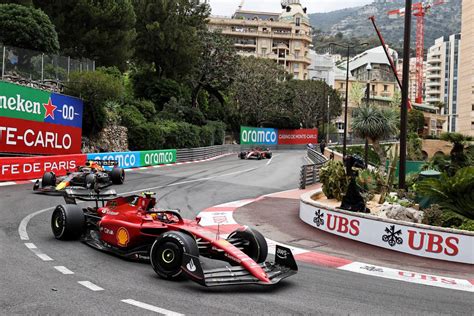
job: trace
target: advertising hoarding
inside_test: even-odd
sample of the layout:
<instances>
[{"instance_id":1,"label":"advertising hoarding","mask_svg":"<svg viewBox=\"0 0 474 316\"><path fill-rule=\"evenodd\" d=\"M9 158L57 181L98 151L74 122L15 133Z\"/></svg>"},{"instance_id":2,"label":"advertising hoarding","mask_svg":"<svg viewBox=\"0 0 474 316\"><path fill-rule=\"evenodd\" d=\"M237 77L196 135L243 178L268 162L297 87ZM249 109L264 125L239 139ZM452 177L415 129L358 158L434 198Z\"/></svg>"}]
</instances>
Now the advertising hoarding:
<instances>
[{"instance_id":1,"label":"advertising hoarding","mask_svg":"<svg viewBox=\"0 0 474 316\"><path fill-rule=\"evenodd\" d=\"M278 141L278 130L271 128L261 128L249 127L241 126L240 141L242 145L277 145Z\"/></svg>"},{"instance_id":2,"label":"advertising hoarding","mask_svg":"<svg viewBox=\"0 0 474 316\"><path fill-rule=\"evenodd\" d=\"M48 154L72 154L80 152L81 146L83 108L82 100L72 97L58 94L5 82L0 82L0 152L25 153Z\"/></svg>"},{"instance_id":3,"label":"advertising hoarding","mask_svg":"<svg viewBox=\"0 0 474 316\"><path fill-rule=\"evenodd\" d=\"M318 143L318 129L296 129L294 130L278 130L278 144L299 145L304 145L310 143L314 143L312 144Z\"/></svg>"}]
</instances>

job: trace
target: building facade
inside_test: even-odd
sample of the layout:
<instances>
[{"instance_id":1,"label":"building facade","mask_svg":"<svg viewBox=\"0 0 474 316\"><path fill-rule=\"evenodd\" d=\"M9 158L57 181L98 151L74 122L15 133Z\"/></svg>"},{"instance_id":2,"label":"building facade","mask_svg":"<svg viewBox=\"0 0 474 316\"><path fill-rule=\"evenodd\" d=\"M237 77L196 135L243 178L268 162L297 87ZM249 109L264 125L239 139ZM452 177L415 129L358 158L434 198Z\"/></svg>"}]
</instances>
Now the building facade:
<instances>
[{"instance_id":1,"label":"building facade","mask_svg":"<svg viewBox=\"0 0 474 316\"><path fill-rule=\"evenodd\" d=\"M470 0L463 0L462 7L462 28L461 32L463 39L461 44L459 74L458 101L457 118L457 131L466 135L474 136L474 1Z\"/></svg>"},{"instance_id":2,"label":"building facade","mask_svg":"<svg viewBox=\"0 0 474 316\"><path fill-rule=\"evenodd\" d=\"M445 105L440 109L439 114L443 114L448 116L447 125L444 129L451 132L457 131L458 103L458 81L459 77L458 73L459 69L461 37L461 34L455 34L446 38L442 37L436 40L434 45L430 47L427 56L427 72L425 85L426 87L426 102L431 105L437 106Z\"/></svg>"},{"instance_id":3,"label":"building facade","mask_svg":"<svg viewBox=\"0 0 474 316\"><path fill-rule=\"evenodd\" d=\"M314 80L321 80L326 82L329 86L334 87L335 77L335 56L327 54L320 55L322 54L317 54L314 50L310 50L309 55L312 61L309 67L309 79Z\"/></svg>"},{"instance_id":4,"label":"building facade","mask_svg":"<svg viewBox=\"0 0 474 316\"><path fill-rule=\"evenodd\" d=\"M413 104L415 102L418 92L417 76L416 63L416 58L410 58L410 62L409 85L409 98ZM423 85L421 93L423 100L425 100L426 88L426 77L427 69L426 60L423 63ZM399 77L402 82L403 78L403 61L404 60L400 59L397 65L397 72Z\"/></svg>"},{"instance_id":5,"label":"building facade","mask_svg":"<svg viewBox=\"0 0 474 316\"><path fill-rule=\"evenodd\" d=\"M237 10L231 18L211 17L208 22L209 29L213 31L219 31L223 34L231 38L239 54L245 56L252 56L262 58L268 58L283 66L288 73L293 74L295 79L305 80L310 79L309 74L309 68L311 61L309 54L310 45L312 41L310 21L305 8L303 8L299 0L289 0L282 13L271 13Z\"/></svg>"}]
</instances>

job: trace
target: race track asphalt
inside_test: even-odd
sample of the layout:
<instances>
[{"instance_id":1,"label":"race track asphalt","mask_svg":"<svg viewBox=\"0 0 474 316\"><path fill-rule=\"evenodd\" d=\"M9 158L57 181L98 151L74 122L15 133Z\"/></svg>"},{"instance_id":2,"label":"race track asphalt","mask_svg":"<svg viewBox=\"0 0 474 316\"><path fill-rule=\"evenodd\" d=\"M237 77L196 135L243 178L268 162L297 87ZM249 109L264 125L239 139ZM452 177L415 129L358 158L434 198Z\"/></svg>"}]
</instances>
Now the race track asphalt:
<instances>
[{"instance_id":1,"label":"race track asphalt","mask_svg":"<svg viewBox=\"0 0 474 316\"><path fill-rule=\"evenodd\" d=\"M62 202L61 198L32 194L32 184L0 187L0 314L68 315L144 315L153 312L126 303L121 300L132 300L152 305L163 314L179 313L193 315L230 315L335 314L339 315L358 314L362 315L429 314L473 315L473 293L438 288L377 278L328 268L299 264L299 273L274 287L247 286L206 289L190 281L171 282L159 279L149 264L130 262L98 251L78 242L62 242L53 238L50 228L51 210L47 210L31 218L27 226L28 240L21 240L18 231L19 224L27 215L55 206ZM180 208L185 217L193 217L203 209L222 203L249 198L297 187L300 164L304 163L304 151L276 152L271 162L267 160L243 161L231 156L207 162L151 169L127 173L125 185L116 187L118 193L144 190L157 192L160 207ZM47 254L53 261L43 261L24 244L31 243L38 248L33 251ZM88 280L104 290L93 291L77 282ZM63 274L53 267L64 266L75 274Z\"/></svg>"}]
</instances>

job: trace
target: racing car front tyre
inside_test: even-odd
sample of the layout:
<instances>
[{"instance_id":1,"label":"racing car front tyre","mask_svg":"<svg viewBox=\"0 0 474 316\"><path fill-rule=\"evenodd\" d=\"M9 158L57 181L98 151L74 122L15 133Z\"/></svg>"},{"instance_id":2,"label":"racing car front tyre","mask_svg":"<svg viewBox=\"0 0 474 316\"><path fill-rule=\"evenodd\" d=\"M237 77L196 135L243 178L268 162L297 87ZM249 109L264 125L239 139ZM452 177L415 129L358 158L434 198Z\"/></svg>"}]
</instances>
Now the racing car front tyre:
<instances>
[{"instance_id":1,"label":"racing car front tyre","mask_svg":"<svg viewBox=\"0 0 474 316\"><path fill-rule=\"evenodd\" d=\"M233 232L229 235L227 239L230 243L235 244L239 248L247 255L257 263L261 263L265 261L267 257L268 253L268 246L266 241L264 237L261 233L254 229L247 227L243 229L238 229Z\"/></svg>"},{"instance_id":2,"label":"racing car front tyre","mask_svg":"<svg viewBox=\"0 0 474 316\"><path fill-rule=\"evenodd\" d=\"M183 259L183 254L186 253L196 257L199 256L199 251L196 242L191 236L181 232L174 231L170 232L165 232L156 239L151 248L150 253L150 262L155 272L162 278L170 280L179 279L182 275L182 271L181 267Z\"/></svg>"},{"instance_id":3,"label":"racing car front tyre","mask_svg":"<svg viewBox=\"0 0 474 316\"><path fill-rule=\"evenodd\" d=\"M53 234L56 239L63 240L71 240L78 239L82 235L85 225L85 217L83 212L81 208L76 205L69 204L65 205L58 205L53 212L51 220L51 226Z\"/></svg>"},{"instance_id":4,"label":"racing car front tyre","mask_svg":"<svg viewBox=\"0 0 474 316\"><path fill-rule=\"evenodd\" d=\"M56 177L54 173L52 172L45 172L42 177L42 183L41 181L42 187L51 186L55 186L56 184Z\"/></svg>"},{"instance_id":5,"label":"racing car front tyre","mask_svg":"<svg viewBox=\"0 0 474 316\"><path fill-rule=\"evenodd\" d=\"M110 177L113 184L122 184L124 183L125 175L124 169L116 167L117 168L113 168L110 173Z\"/></svg>"}]
</instances>

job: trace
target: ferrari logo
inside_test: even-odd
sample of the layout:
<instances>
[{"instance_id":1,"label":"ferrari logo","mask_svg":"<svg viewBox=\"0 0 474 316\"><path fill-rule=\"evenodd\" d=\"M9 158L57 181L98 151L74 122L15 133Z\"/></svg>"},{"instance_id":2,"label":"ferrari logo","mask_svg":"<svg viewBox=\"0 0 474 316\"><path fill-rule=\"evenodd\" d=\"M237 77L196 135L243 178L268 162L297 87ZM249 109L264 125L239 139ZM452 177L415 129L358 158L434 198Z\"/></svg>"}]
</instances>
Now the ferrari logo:
<instances>
[{"instance_id":1,"label":"ferrari logo","mask_svg":"<svg viewBox=\"0 0 474 316\"><path fill-rule=\"evenodd\" d=\"M122 247L126 247L128 245L129 241L129 234L127 230L123 227L122 227L118 229L116 236L118 245Z\"/></svg>"}]
</instances>

